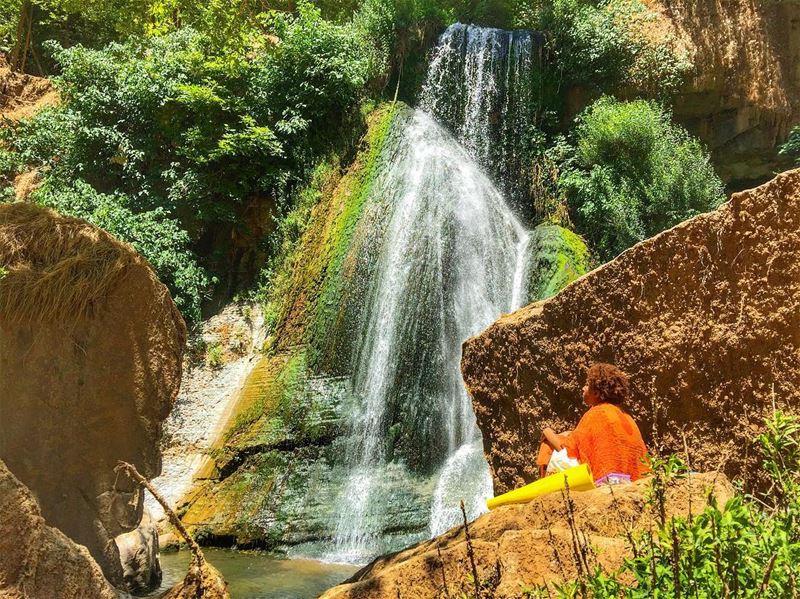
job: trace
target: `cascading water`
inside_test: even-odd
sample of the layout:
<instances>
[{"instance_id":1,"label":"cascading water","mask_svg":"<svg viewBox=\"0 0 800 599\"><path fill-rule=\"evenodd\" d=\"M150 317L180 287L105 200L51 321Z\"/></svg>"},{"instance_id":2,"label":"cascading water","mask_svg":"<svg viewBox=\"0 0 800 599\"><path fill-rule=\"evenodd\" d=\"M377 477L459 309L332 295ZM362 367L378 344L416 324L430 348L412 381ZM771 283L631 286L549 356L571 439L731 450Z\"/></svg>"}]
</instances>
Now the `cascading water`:
<instances>
[{"instance_id":1,"label":"cascading water","mask_svg":"<svg viewBox=\"0 0 800 599\"><path fill-rule=\"evenodd\" d=\"M490 175L512 204L522 212L529 185L525 158L534 140L527 134L534 129L538 109L537 78L540 72L544 39L542 33L526 31L508 31L454 23L443 33L433 54L427 78L421 94L421 107L452 131L458 140Z\"/></svg>"},{"instance_id":2,"label":"cascading water","mask_svg":"<svg viewBox=\"0 0 800 599\"><path fill-rule=\"evenodd\" d=\"M470 518L485 510L485 500L492 495L492 485L470 399L463 387L460 372L461 343L525 300L522 277L527 233L483 168L503 180L514 168L510 136L516 127L529 123L530 77L535 46L533 34L453 25L443 34L432 61L421 110L409 111L373 189L370 210L382 214L383 229L373 242L378 244L353 366L352 388L356 401L348 416L344 456L345 480L334 517L334 545L327 558L360 563L390 549L382 536L394 528L390 513L403 510L390 490L393 484L423 486L430 502L428 534L436 535L461 521L459 503L463 499ZM499 150L490 147L495 140L503 141Z\"/></svg>"}]
</instances>

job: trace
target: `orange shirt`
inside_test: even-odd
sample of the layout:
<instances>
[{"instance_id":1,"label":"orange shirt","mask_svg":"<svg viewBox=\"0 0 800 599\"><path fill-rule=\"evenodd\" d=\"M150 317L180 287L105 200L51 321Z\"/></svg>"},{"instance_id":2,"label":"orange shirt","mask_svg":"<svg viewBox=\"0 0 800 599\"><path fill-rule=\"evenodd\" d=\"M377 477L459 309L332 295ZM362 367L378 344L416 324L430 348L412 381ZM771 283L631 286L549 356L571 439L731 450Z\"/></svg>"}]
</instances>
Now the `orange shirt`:
<instances>
[{"instance_id":1,"label":"orange shirt","mask_svg":"<svg viewBox=\"0 0 800 599\"><path fill-rule=\"evenodd\" d=\"M577 459L582 463L588 463L594 479L598 480L610 473L628 474L633 481L638 479L649 470L643 460L646 455L646 447L637 425L631 417L614 404L602 403L590 408L583 416L574 431L570 433L563 444L569 456Z\"/></svg>"}]
</instances>

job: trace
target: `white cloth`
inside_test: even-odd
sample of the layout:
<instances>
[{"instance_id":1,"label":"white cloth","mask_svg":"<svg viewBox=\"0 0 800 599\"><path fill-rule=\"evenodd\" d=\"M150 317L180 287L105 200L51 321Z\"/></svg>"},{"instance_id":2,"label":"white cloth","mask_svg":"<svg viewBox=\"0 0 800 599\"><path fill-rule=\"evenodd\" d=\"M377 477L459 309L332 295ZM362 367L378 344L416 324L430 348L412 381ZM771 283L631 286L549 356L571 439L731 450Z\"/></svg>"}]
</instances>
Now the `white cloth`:
<instances>
[{"instance_id":1,"label":"white cloth","mask_svg":"<svg viewBox=\"0 0 800 599\"><path fill-rule=\"evenodd\" d=\"M566 448L558 451L553 451L552 455L549 462L546 470L546 474L551 474L564 471L570 468L578 466L579 462L577 459L569 457Z\"/></svg>"}]
</instances>

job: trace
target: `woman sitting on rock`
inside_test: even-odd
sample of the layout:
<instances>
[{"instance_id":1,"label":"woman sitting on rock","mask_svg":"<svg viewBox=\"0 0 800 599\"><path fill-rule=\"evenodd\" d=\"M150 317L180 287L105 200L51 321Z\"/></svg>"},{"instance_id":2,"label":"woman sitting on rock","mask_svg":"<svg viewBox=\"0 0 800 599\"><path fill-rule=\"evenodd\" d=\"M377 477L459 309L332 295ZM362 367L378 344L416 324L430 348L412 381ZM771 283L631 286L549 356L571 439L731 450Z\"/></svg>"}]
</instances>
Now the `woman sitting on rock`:
<instances>
[{"instance_id":1,"label":"woman sitting on rock","mask_svg":"<svg viewBox=\"0 0 800 599\"><path fill-rule=\"evenodd\" d=\"M541 475L557 472L580 463L588 463L596 483L635 481L647 472L646 455L647 450L638 427L630 415L621 409L629 395L629 383L627 375L617 367L603 363L596 363L588 369L586 383L583 389L583 399L590 409L583 415L575 430L557 435L551 428L544 429L538 462Z\"/></svg>"}]
</instances>

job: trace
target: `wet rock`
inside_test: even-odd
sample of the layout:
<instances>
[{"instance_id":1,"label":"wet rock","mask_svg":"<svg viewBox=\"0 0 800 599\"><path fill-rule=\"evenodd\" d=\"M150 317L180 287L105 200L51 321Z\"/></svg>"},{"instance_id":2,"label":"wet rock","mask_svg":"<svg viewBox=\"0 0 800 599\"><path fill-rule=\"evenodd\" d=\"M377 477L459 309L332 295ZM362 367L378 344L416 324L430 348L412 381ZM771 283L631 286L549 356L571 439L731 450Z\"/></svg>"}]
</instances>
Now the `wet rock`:
<instances>
[{"instance_id":1,"label":"wet rock","mask_svg":"<svg viewBox=\"0 0 800 599\"><path fill-rule=\"evenodd\" d=\"M563 227L553 224L539 224L531 233L526 250L528 258L526 271L523 276L527 287L525 291L529 301L551 297L567 285L590 270L590 254L584 241L575 233Z\"/></svg>"},{"instance_id":2,"label":"wet rock","mask_svg":"<svg viewBox=\"0 0 800 599\"><path fill-rule=\"evenodd\" d=\"M503 318L463 345L462 373L470 392L498 494L534 479L539 433L547 425L561 430L573 427L584 410L580 396L587 366L596 361L616 363L630 375L633 394L628 406L650 447L657 446L663 454L689 449L692 466L700 471L721 468L730 477L744 476L748 483L757 484L759 452L751 445L759 426L775 406L796 410L800 407L800 232L800 170L786 172L759 188L736 194L718 210L692 219L639 244L567 287L553 298L533 304Z\"/></svg>"},{"instance_id":3,"label":"wet rock","mask_svg":"<svg viewBox=\"0 0 800 599\"><path fill-rule=\"evenodd\" d=\"M119 550L125 585L129 591L139 594L156 588L161 584L162 573L159 555L159 536L157 526L151 518L149 511L145 509L139 526L134 530L119 536L114 540Z\"/></svg>"},{"instance_id":4,"label":"wet rock","mask_svg":"<svg viewBox=\"0 0 800 599\"><path fill-rule=\"evenodd\" d=\"M151 482L173 507L191 487L193 476L207 464L212 449L249 373L260 358L260 350L263 343L263 317L258 307L241 304L230 304L218 314L203 322L199 332L190 339L189 350L185 359L180 390L173 409L163 425L163 435L161 445L163 457L161 475ZM156 521L163 518L163 508L148 495L146 505Z\"/></svg>"}]
</instances>

